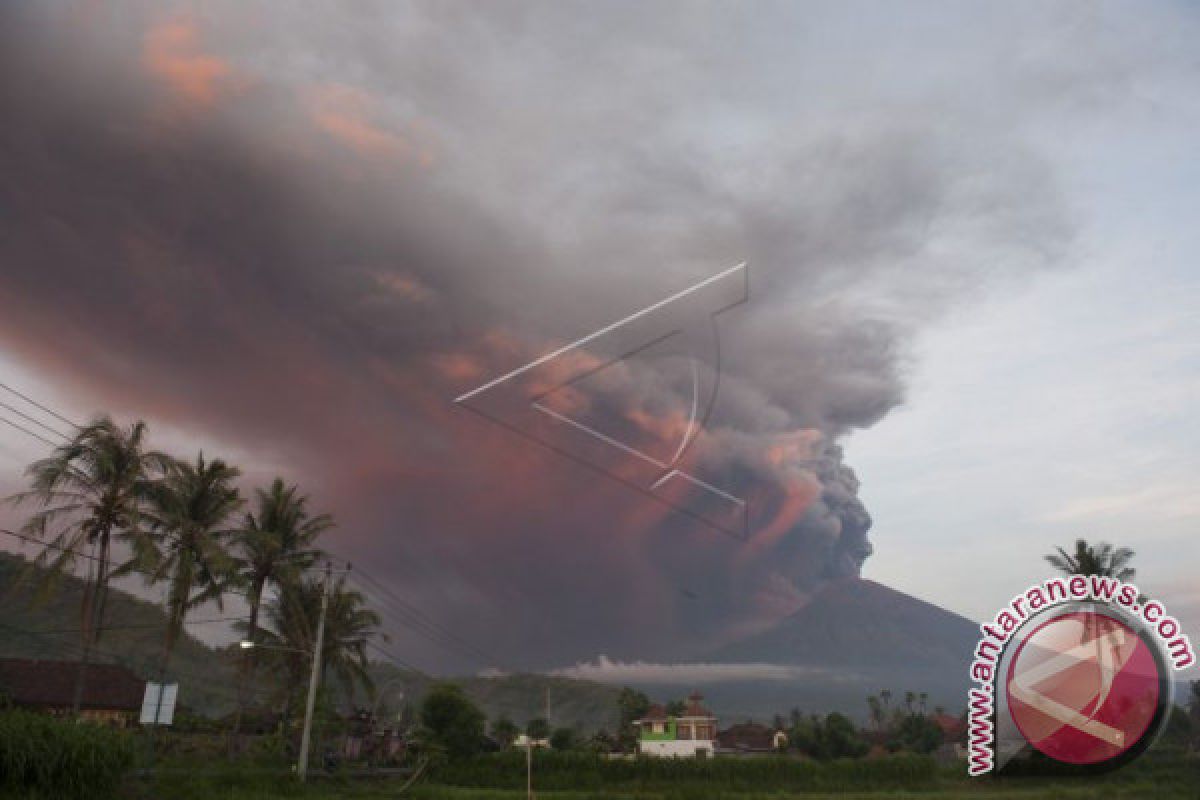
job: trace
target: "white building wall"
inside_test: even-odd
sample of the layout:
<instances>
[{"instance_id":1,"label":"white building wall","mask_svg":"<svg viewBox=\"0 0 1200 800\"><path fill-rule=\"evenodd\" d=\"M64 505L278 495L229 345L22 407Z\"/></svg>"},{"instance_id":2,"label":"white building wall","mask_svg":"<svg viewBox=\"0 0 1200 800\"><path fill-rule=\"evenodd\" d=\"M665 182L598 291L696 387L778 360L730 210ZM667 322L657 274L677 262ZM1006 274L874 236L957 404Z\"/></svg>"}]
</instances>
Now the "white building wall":
<instances>
[{"instance_id":1,"label":"white building wall","mask_svg":"<svg viewBox=\"0 0 1200 800\"><path fill-rule=\"evenodd\" d=\"M704 757L712 757L714 753L714 742L706 740L669 740L657 741L651 740L639 742L639 752L644 755L658 757L693 758L697 756L697 751L703 751Z\"/></svg>"}]
</instances>

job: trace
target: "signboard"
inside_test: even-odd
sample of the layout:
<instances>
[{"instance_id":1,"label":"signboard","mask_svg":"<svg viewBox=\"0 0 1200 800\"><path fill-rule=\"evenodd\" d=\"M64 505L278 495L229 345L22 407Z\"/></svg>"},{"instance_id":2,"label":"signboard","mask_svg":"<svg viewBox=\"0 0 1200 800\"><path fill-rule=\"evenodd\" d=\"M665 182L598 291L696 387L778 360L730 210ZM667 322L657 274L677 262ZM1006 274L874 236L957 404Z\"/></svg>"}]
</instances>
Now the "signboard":
<instances>
[{"instance_id":1,"label":"signboard","mask_svg":"<svg viewBox=\"0 0 1200 800\"><path fill-rule=\"evenodd\" d=\"M178 683L162 684L147 681L140 717L140 723L144 725L168 725L172 724L178 690Z\"/></svg>"}]
</instances>

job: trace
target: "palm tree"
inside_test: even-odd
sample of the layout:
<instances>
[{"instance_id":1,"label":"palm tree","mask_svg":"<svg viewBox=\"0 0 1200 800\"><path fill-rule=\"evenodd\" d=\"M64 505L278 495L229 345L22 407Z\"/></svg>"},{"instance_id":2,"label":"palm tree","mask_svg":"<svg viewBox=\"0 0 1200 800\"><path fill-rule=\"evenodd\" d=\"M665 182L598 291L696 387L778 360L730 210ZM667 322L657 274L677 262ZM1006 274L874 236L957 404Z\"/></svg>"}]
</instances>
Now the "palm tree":
<instances>
[{"instance_id":1,"label":"palm tree","mask_svg":"<svg viewBox=\"0 0 1200 800\"><path fill-rule=\"evenodd\" d=\"M30 465L25 472L31 482L31 489L8 498L15 506L31 500L43 506L21 528L25 534L48 541L47 547L33 561L31 567L46 567L40 591L43 596L56 588L65 573L73 571L79 557L89 560L88 576L81 603L81 658L75 684L72 708L75 715L80 711L87 665L102 628L114 538L132 543L137 551L141 542L141 520L155 475L166 468L171 459L163 453L145 450L147 427L141 420L121 429L107 414L78 429L68 442L55 448L53 454Z\"/></svg>"},{"instance_id":2,"label":"palm tree","mask_svg":"<svg viewBox=\"0 0 1200 800\"><path fill-rule=\"evenodd\" d=\"M913 712L913 705L916 699L916 695L911 690L905 692L905 704L907 712L911 715Z\"/></svg>"},{"instance_id":3,"label":"palm tree","mask_svg":"<svg viewBox=\"0 0 1200 800\"><path fill-rule=\"evenodd\" d=\"M882 729L883 715L883 708L880 699L875 695L868 695L867 700L870 718L877 731Z\"/></svg>"},{"instance_id":4,"label":"palm tree","mask_svg":"<svg viewBox=\"0 0 1200 800\"><path fill-rule=\"evenodd\" d=\"M259 629L259 639L269 657L276 660L287 676L284 699L290 703L292 690L304 687L310 667L324 587L322 580L315 578L303 578L297 581L283 584L278 594L265 604L266 618L272 630ZM321 661L321 674L333 678L346 693L352 695L358 686L372 692L373 683L368 672L369 661L366 649L381 622L380 615L365 607L365 599L361 593L347 588L343 575L331 588L326 614Z\"/></svg>"},{"instance_id":5,"label":"palm tree","mask_svg":"<svg viewBox=\"0 0 1200 800\"><path fill-rule=\"evenodd\" d=\"M1129 565L1135 554L1132 549L1123 547L1114 549L1110 543L1102 542L1093 547L1083 539L1076 539L1074 553L1068 554L1062 547L1055 547L1057 553L1045 556L1046 561L1065 574L1107 577L1115 578L1124 583L1132 582L1137 571ZM1087 620L1084 629L1086 637L1095 641L1097 652L1103 647L1101 633L1110 628L1110 623L1092 615ZM1139 595L1138 603L1146 603L1146 598Z\"/></svg>"},{"instance_id":6,"label":"palm tree","mask_svg":"<svg viewBox=\"0 0 1200 800\"><path fill-rule=\"evenodd\" d=\"M320 534L334 526L332 518L327 514L311 515L307 507L308 497L300 494L296 485L288 486L279 478L275 478L268 490L256 489L255 509L246 514L242 527L235 535L236 565L248 589L248 599L250 606L249 623L246 627L246 639L257 641L259 616L264 591L270 582L280 585L294 582L302 570L313 565L320 556L320 551L313 545ZM253 679L255 651L250 649L244 652L239 678L238 709L233 728L235 737L239 730L246 683Z\"/></svg>"},{"instance_id":7,"label":"palm tree","mask_svg":"<svg viewBox=\"0 0 1200 800\"><path fill-rule=\"evenodd\" d=\"M162 479L151 489L149 509L146 513L147 535L135 558L114 574L123 574L137 569L145 573L148 585L168 581L167 604L168 615L160 670L164 676L188 612L213 599L223 610L223 594L238 578L234 562L226 548L234 533L226 524L243 502L234 481L241 475L240 470L219 460L206 461L201 453L194 463L172 462Z\"/></svg>"},{"instance_id":8,"label":"palm tree","mask_svg":"<svg viewBox=\"0 0 1200 800\"><path fill-rule=\"evenodd\" d=\"M927 712L928 692L921 692L918 696L920 714L925 715Z\"/></svg>"},{"instance_id":9,"label":"palm tree","mask_svg":"<svg viewBox=\"0 0 1200 800\"><path fill-rule=\"evenodd\" d=\"M890 689L885 689L880 692L880 696L883 702L885 710L890 709L890 700L892 696L892 693Z\"/></svg>"},{"instance_id":10,"label":"palm tree","mask_svg":"<svg viewBox=\"0 0 1200 800\"><path fill-rule=\"evenodd\" d=\"M1061 547L1056 547L1057 553L1045 556L1045 560L1063 573L1070 575L1091 575L1107 577L1114 577L1123 582L1131 582L1137 571L1129 565L1135 554L1133 550L1124 547L1114 549L1112 545L1106 542L1101 542L1096 546L1091 546L1083 539L1077 539L1073 553L1069 554Z\"/></svg>"}]
</instances>

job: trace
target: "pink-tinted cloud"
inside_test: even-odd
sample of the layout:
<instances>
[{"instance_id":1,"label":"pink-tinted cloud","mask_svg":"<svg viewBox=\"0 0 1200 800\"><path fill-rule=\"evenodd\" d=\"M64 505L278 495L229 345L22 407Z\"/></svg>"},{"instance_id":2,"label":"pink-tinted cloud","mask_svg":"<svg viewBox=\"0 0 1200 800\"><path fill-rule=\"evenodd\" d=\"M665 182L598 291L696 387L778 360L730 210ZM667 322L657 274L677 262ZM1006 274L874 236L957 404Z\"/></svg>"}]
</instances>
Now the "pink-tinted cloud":
<instances>
[{"instance_id":1,"label":"pink-tinted cloud","mask_svg":"<svg viewBox=\"0 0 1200 800\"><path fill-rule=\"evenodd\" d=\"M321 131L339 144L364 157L390 159L411 162L423 167L431 166L434 160L433 150L426 144L419 142L414 134L403 135L381 122L381 106L379 100L362 89L338 83L325 83L311 87L306 94L306 106L313 124Z\"/></svg>"},{"instance_id":2,"label":"pink-tinted cloud","mask_svg":"<svg viewBox=\"0 0 1200 800\"><path fill-rule=\"evenodd\" d=\"M166 85L180 101L191 107L203 109L213 106L221 94L234 84L235 70L228 61L218 56L204 51L198 24L191 17L177 16L154 24L143 37L142 64L152 76Z\"/></svg>"}]
</instances>

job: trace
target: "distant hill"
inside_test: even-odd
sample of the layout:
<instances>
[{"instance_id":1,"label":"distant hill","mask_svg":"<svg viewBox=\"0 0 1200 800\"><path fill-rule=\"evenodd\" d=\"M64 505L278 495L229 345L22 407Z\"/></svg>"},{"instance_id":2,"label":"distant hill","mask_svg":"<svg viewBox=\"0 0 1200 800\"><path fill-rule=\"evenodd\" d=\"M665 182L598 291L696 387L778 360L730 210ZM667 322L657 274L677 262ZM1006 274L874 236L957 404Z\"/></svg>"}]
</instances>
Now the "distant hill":
<instances>
[{"instance_id":1,"label":"distant hill","mask_svg":"<svg viewBox=\"0 0 1200 800\"><path fill-rule=\"evenodd\" d=\"M963 617L870 580L842 579L825 586L805 607L767 631L724 647L712 654L715 661L782 663L853 669L872 667L887 670L925 668L935 670L962 664L964 675L979 634L978 625Z\"/></svg>"},{"instance_id":2,"label":"distant hill","mask_svg":"<svg viewBox=\"0 0 1200 800\"><path fill-rule=\"evenodd\" d=\"M79 609L84 583L78 578L66 576L57 591L41 604L34 603L31 584L18 585L17 576L28 563L22 556L0 552L0 656L77 661L80 652ZM547 689L549 693L551 721L555 726L578 727L590 732L600 728L615 729L617 688L585 681L539 675L522 674L508 676L452 678L478 703L491 720L503 715L522 725L531 718L544 715ZM166 618L160 607L114 587L109 590L105 625L95 661L124 664L144 679L156 679ZM180 702L199 713L216 717L234 710L236 699L236 649L215 649L185 633L172 658L171 679L180 681ZM399 692L404 703L416 707L436 678L376 662L372 667L372 675L382 694L380 705L395 711ZM343 706L371 704L361 697L352 700L343 698Z\"/></svg>"},{"instance_id":3,"label":"distant hill","mask_svg":"<svg viewBox=\"0 0 1200 800\"><path fill-rule=\"evenodd\" d=\"M753 718L764 720L797 706L807 713L839 710L863 719L867 711L865 696L889 688L898 703L906 691L929 694L929 706L942 705L955 714L965 705L970 657L978 638L977 624L951 612L869 580L843 579L827 584L805 607L770 629L703 655L698 661L717 663L763 663L798 667L800 674L795 679L724 682L702 688L712 709L727 718ZM683 696L690 686L640 686L658 699Z\"/></svg>"},{"instance_id":4,"label":"distant hill","mask_svg":"<svg viewBox=\"0 0 1200 800\"><path fill-rule=\"evenodd\" d=\"M75 661L80 655L80 606L84 582L72 576L65 576L57 590L42 603L34 603L33 586L27 582L18 584L18 576L28 563L23 556L0 552L0 657L21 657ZM105 617L106 627L99 642L95 660L127 666L144 679L156 679L165 628L165 616L159 606L112 587L108 593ZM235 705L234 671L229 656L213 649L186 633L177 645L172 660L171 679L181 682L180 703L203 713L225 713Z\"/></svg>"},{"instance_id":5,"label":"distant hill","mask_svg":"<svg viewBox=\"0 0 1200 800\"><path fill-rule=\"evenodd\" d=\"M506 717L522 727L532 718L548 717L552 727L573 727L589 733L602 729L614 732L618 721L617 698L619 687L562 677L523 673L497 676L454 677L453 682L461 686L469 697L484 710L490 720ZM373 665L372 676L379 691L378 701L381 708L393 714L402 703L416 709L433 683L442 679L395 668L391 665L377 662Z\"/></svg>"}]
</instances>

